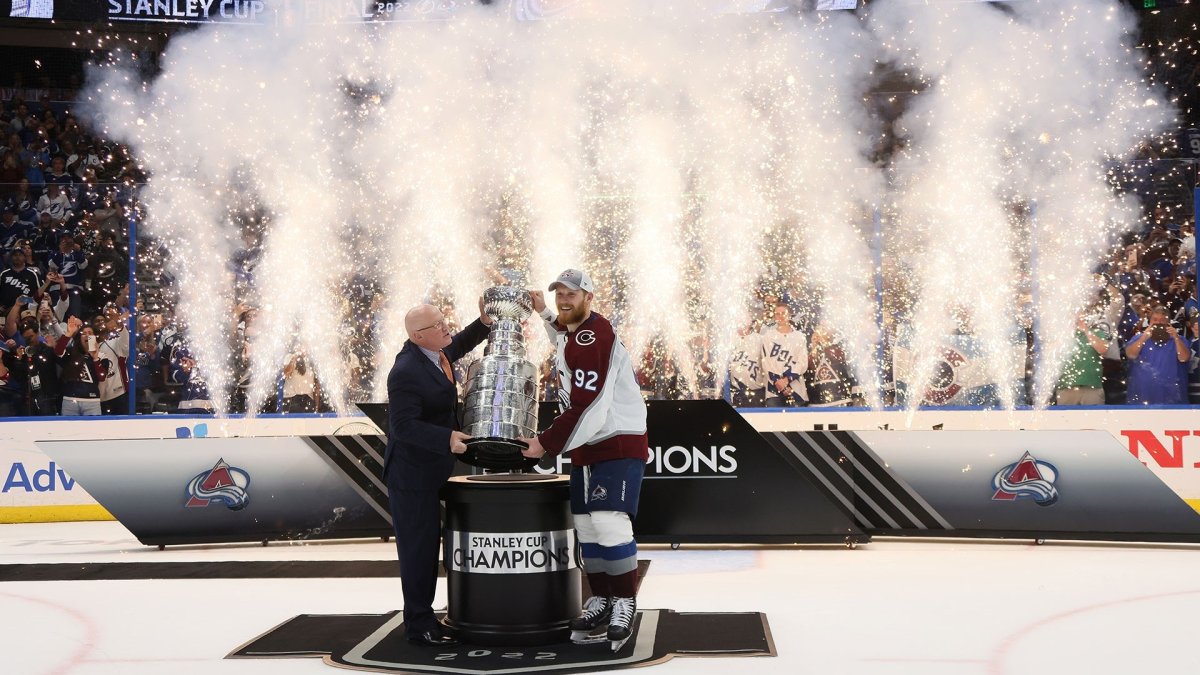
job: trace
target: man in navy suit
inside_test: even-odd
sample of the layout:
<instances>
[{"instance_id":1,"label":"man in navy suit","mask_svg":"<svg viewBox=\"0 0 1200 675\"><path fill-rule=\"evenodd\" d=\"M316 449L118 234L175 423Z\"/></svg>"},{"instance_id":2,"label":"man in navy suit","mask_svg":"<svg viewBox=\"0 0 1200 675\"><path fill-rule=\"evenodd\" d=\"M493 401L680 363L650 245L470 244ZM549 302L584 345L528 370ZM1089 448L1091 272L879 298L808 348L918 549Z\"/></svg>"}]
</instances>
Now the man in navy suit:
<instances>
[{"instance_id":1,"label":"man in navy suit","mask_svg":"<svg viewBox=\"0 0 1200 675\"><path fill-rule=\"evenodd\" d=\"M469 437L459 430L458 397L451 364L474 348L488 336L491 319L482 313L480 318L452 337L441 310L431 305L419 305L408 312L404 321L409 338L396 358L388 378L389 426L384 470L396 538L404 599L404 617L408 641L425 646L449 646L458 642L442 633L432 610L437 578L438 551L440 539L440 507L438 490L452 474L457 455L465 451Z\"/></svg>"}]
</instances>

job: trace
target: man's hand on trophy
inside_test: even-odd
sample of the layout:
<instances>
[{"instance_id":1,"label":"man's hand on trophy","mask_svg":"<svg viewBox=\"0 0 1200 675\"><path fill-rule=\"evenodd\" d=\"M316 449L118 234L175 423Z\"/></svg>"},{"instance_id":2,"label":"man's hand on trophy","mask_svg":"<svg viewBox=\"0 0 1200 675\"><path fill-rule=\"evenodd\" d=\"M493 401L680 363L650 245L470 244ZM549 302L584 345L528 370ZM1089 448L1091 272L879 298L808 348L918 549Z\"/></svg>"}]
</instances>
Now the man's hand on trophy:
<instances>
[{"instance_id":1,"label":"man's hand on trophy","mask_svg":"<svg viewBox=\"0 0 1200 675\"><path fill-rule=\"evenodd\" d=\"M546 307L544 292L541 290L534 290L532 289L528 291L532 301L532 307L535 314L540 314Z\"/></svg>"},{"instance_id":2,"label":"man's hand on trophy","mask_svg":"<svg viewBox=\"0 0 1200 675\"><path fill-rule=\"evenodd\" d=\"M479 314L481 323L486 326L490 326L493 322L493 320L484 310L484 297L481 295L479 299Z\"/></svg>"},{"instance_id":3,"label":"man's hand on trophy","mask_svg":"<svg viewBox=\"0 0 1200 675\"><path fill-rule=\"evenodd\" d=\"M538 438L535 436L533 437L517 439L529 445L527 448L522 450L522 455L528 458L539 459L545 455L546 451L542 446Z\"/></svg>"},{"instance_id":4,"label":"man's hand on trophy","mask_svg":"<svg viewBox=\"0 0 1200 675\"><path fill-rule=\"evenodd\" d=\"M465 452L467 448L465 441L473 438L460 431L452 431L449 444L450 450L453 454L461 454Z\"/></svg>"}]
</instances>

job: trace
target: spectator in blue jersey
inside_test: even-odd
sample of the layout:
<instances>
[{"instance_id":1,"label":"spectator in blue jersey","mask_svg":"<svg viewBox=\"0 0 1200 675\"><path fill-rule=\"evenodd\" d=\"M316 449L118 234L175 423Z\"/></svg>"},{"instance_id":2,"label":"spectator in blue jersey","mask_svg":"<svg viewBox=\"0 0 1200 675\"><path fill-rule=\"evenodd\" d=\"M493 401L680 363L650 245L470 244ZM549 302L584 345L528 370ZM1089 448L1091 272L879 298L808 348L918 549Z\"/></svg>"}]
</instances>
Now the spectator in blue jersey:
<instances>
[{"instance_id":1,"label":"spectator in blue jersey","mask_svg":"<svg viewBox=\"0 0 1200 675\"><path fill-rule=\"evenodd\" d=\"M1119 334L1123 345L1149 326L1150 313L1152 306L1147 296L1143 293L1134 293L1129 298L1128 306L1119 324Z\"/></svg>"},{"instance_id":2,"label":"spectator in blue jersey","mask_svg":"<svg viewBox=\"0 0 1200 675\"><path fill-rule=\"evenodd\" d=\"M84 171L84 177L79 189L75 204L75 210L82 214L89 214L96 218L97 224L103 226L109 218L116 213L111 207L107 191L99 187L96 183L95 171L90 167Z\"/></svg>"},{"instance_id":3,"label":"spectator in blue jersey","mask_svg":"<svg viewBox=\"0 0 1200 675\"><path fill-rule=\"evenodd\" d=\"M99 384L102 374L98 367L99 355L99 343L90 326L85 326L80 318L73 316L68 318L66 328L62 336L57 339L54 352L62 367L60 381L62 397L62 416L97 416L101 414L101 408Z\"/></svg>"},{"instance_id":4,"label":"spectator in blue jersey","mask_svg":"<svg viewBox=\"0 0 1200 675\"><path fill-rule=\"evenodd\" d=\"M50 185L58 185L63 193L70 199L74 195L70 194L74 184L73 178L66 172L65 165L65 158L59 154L50 159L48 171L45 172L44 177L48 189Z\"/></svg>"},{"instance_id":5,"label":"spectator in blue jersey","mask_svg":"<svg viewBox=\"0 0 1200 675\"><path fill-rule=\"evenodd\" d=\"M207 383L200 373L196 362L187 344L181 343L172 351L170 365L170 381L183 386L178 406L177 412L183 414L209 414L213 412L213 406Z\"/></svg>"},{"instance_id":6,"label":"spectator in blue jersey","mask_svg":"<svg viewBox=\"0 0 1200 675\"><path fill-rule=\"evenodd\" d=\"M1187 365L1188 371L1188 392L1187 399L1189 404L1200 404L1200 308L1188 308L1184 322L1186 337L1189 341L1191 355Z\"/></svg>"},{"instance_id":7,"label":"spectator in blue jersey","mask_svg":"<svg viewBox=\"0 0 1200 675\"><path fill-rule=\"evenodd\" d=\"M36 230L32 222L19 220L17 216L17 209L13 206L5 206L0 217L0 248L7 250L13 248L19 240L29 237Z\"/></svg>"},{"instance_id":8,"label":"spectator in blue jersey","mask_svg":"<svg viewBox=\"0 0 1200 675\"><path fill-rule=\"evenodd\" d=\"M1170 323L1166 307L1157 306L1151 311L1149 327L1142 331L1128 342L1125 347L1129 363L1128 394L1127 399L1129 404L1157 405L1162 404L1182 404L1186 402L1186 365L1190 361L1191 353L1189 344Z\"/></svg>"},{"instance_id":9,"label":"spectator in blue jersey","mask_svg":"<svg viewBox=\"0 0 1200 675\"><path fill-rule=\"evenodd\" d=\"M0 311L5 312L21 299L31 302L41 294L42 279L39 271L26 264L26 251L22 248L14 248L9 255L9 267L0 272Z\"/></svg>"},{"instance_id":10,"label":"spectator in blue jersey","mask_svg":"<svg viewBox=\"0 0 1200 675\"><path fill-rule=\"evenodd\" d=\"M57 272L62 276L64 284L69 288L81 287L83 280L83 272L88 266L88 260L74 234L67 231L59 232L57 250L50 253L48 260L48 265L51 270Z\"/></svg>"},{"instance_id":11,"label":"spectator in blue jersey","mask_svg":"<svg viewBox=\"0 0 1200 675\"><path fill-rule=\"evenodd\" d=\"M17 184L8 197L8 204L17 209L18 220L30 222L37 224L38 219L38 214L36 210L36 198L33 193L28 178L22 178Z\"/></svg>"},{"instance_id":12,"label":"spectator in blue jersey","mask_svg":"<svg viewBox=\"0 0 1200 675\"><path fill-rule=\"evenodd\" d=\"M157 335L163 326L163 317L158 314L140 314L138 320L138 332L135 361L135 387L137 399L137 413L152 412L160 394L159 374L161 369L160 349L158 343Z\"/></svg>"},{"instance_id":13,"label":"spectator in blue jersey","mask_svg":"<svg viewBox=\"0 0 1200 675\"><path fill-rule=\"evenodd\" d=\"M1195 279L1189 275L1180 273L1171 277L1161 297L1161 302L1166 308L1170 316L1177 320L1183 318L1184 308L1191 302L1194 306L1195 300Z\"/></svg>"},{"instance_id":14,"label":"spectator in blue jersey","mask_svg":"<svg viewBox=\"0 0 1200 675\"><path fill-rule=\"evenodd\" d=\"M25 176L29 183L31 192L39 196L44 188L44 168L49 164L49 153L42 138L34 138L21 156L26 170Z\"/></svg>"}]
</instances>

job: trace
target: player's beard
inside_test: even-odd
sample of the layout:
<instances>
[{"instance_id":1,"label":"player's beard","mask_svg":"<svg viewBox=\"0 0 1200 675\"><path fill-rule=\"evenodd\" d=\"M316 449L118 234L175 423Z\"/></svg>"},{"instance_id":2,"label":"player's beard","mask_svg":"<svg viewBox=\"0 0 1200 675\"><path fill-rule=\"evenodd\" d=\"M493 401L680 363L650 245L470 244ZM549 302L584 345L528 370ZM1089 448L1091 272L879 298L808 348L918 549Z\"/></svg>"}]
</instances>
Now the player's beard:
<instances>
[{"instance_id":1,"label":"player's beard","mask_svg":"<svg viewBox=\"0 0 1200 675\"><path fill-rule=\"evenodd\" d=\"M577 324L582 322L586 315L587 309L582 303L569 310L565 310L559 309L559 313L558 320L560 324L565 325Z\"/></svg>"}]
</instances>

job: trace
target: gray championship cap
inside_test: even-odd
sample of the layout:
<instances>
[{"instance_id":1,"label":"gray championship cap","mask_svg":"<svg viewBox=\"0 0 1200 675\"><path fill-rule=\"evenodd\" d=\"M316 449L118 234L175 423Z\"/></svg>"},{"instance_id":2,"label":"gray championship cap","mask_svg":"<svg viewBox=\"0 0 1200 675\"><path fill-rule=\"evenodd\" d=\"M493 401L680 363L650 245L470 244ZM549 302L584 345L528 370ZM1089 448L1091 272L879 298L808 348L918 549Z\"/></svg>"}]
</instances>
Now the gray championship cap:
<instances>
[{"instance_id":1,"label":"gray championship cap","mask_svg":"<svg viewBox=\"0 0 1200 675\"><path fill-rule=\"evenodd\" d=\"M550 284L548 290L553 291L560 285L572 290L581 290L590 293L594 292L592 280L588 274L580 270L572 269L567 269L558 276L556 280Z\"/></svg>"}]
</instances>

